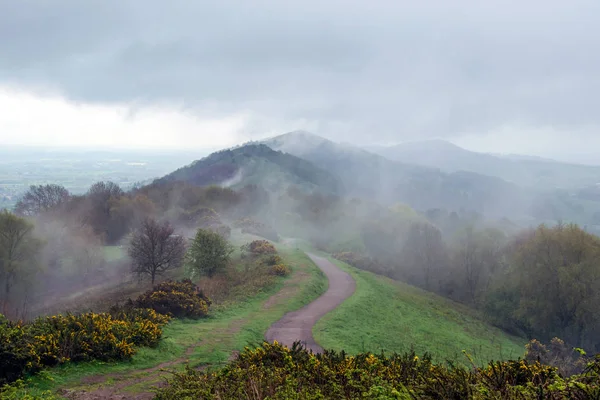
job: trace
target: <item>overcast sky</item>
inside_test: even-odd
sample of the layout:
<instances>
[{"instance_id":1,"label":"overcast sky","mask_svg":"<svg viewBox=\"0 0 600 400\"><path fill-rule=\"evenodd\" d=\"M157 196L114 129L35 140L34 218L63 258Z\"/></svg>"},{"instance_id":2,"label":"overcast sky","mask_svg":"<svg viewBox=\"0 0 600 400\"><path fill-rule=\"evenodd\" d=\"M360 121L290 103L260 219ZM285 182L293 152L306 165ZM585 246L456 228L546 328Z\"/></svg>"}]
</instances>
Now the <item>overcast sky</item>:
<instances>
[{"instance_id":1,"label":"overcast sky","mask_svg":"<svg viewBox=\"0 0 600 400\"><path fill-rule=\"evenodd\" d=\"M523 153L566 158L579 154L600 155L600 2L596 0L494 1L312 1L220 1L0 0L0 144L18 144L173 148L218 147L302 128L329 138L359 144L389 143L443 137L474 150Z\"/></svg>"}]
</instances>

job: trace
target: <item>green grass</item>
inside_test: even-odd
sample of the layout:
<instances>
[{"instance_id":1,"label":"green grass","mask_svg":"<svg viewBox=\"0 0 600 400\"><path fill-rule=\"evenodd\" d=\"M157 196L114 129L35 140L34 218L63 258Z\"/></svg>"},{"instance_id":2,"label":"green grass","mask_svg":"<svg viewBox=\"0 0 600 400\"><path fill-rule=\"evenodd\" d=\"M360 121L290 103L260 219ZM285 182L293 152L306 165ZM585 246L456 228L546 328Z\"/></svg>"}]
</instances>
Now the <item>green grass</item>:
<instances>
[{"instance_id":1,"label":"green grass","mask_svg":"<svg viewBox=\"0 0 600 400\"><path fill-rule=\"evenodd\" d=\"M148 390L164 372L155 371L150 374L145 370L166 362L177 361L169 369L181 369L189 362L190 366L208 365L217 366L226 362L233 351L241 350L246 346L261 343L268 327L288 312L299 308L315 299L327 289L327 282L325 276L300 250L278 245L280 253L293 272L291 276L285 279L278 279L275 284L243 300L216 307L208 319L198 320L174 320L164 328L163 337L157 349L140 348L130 362L110 363L93 362L68 364L48 370L38 376L31 378L27 381L27 389L30 394L40 394L47 390L54 392L61 388L83 388L88 389L94 385L81 383L83 378L93 376L104 375L108 377L108 381L141 377L152 378L133 384L125 390L136 392ZM283 288L290 296L282 297L281 301L268 309L264 308L264 302ZM294 273L305 273L304 279L294 280ZM190 348L194 351L190 354L185 352Z\"/></svg>"},{"instance_id":2,"label":"green grass","mask_svg":"<svg viewBox=\"0 0 600 400\"><path fill-rule=\"evenodd\" d=\"M103 251L104 249L104 257L106 262L109 262L118 260L125 257L125 250L119 246L104 246Z\"/></svg>"},{"instance_id":3,"label":"green grass","mask_svg":"<svg viewBox=\"0 0 600 400\"><path fill-rule=\"evenodd\" d=\"M234 351L261 343L268 327L288 312L302 307L315 299L327 289L327 281L322 272L310 261L301 248L313 251L303 241L292 241L276 246L294 274L258 292L214 307L210 318L202 320L173 320L164 330L163 340L156 349L140 348L131 361L119 363L102 363L98 362L71 364L52 369L27 381L28 393L39 394L46 390L55 391L62 388L91 389L95 384L81 382L84 377L107 376L106 383L141 378L128 384L123 390L132 393L146 392L169 372L145 370L166 362L174 362L168 369L181 369L188 363L193 367L205 365L215 367L225 364ZM404 352L413 349L419 354L430 352L436 361L452 360L467 363L462 351L470 353L478 364L493 359L517 358L523 354L525 341L508 335L487 324L470 309L414 287L352 267L333 259L338 266L350 273L357 282L357 291L339 307L319 321L312 332L321 347L355 353L366 351ZM265 301L278 292L283 295L271 307L265 308ZM243 236L236 236L237 243L251 239Z\"/></svg>"},{"instance_id":4,"label":"green grass","mask_svg":"<svg viewBox=\"0 0 600 400\"><path fill-rule=\"evenodd\" d=\"M378 352L405 352L413 349L419 354L430 353L434 359L439 362L450 360L461 363L467 363L463 350L470 354L478 365L489 360L509 359L523 356L525 340L511 336L485 322L471 310L461 305L415 287L351 267L337 260L331 260L338 266L352 275L356 281L357 286L355 294L318 322L313 329L313 334L317 342L324 348L340 350L353 354L365 351Z\"/></svg>"},{"instance_id":5,"label":"green grass","mask_svg":"<svg viewBox=\"0 0 600 400\"><path fill-rule=\"evenodd\" d=\"M279 252L284 258L288 264L295 268L299 265L306 265L311 267L303 269L310 275L309 280L296 282L290 286L291 293L296 293L294 296L284 299L281 304L275 306L268 313L260 312L252 316L252 320L242 328L241 332L237 337L237 348L241 348L247 344L256 344L263 341L264 334L270 325L282 317L287 311L296 310L310 303L326 291L328 286L327 280L322 271L315 266L305 253L297 250L283 250L279 247ZM272 317L276 315L276 319Z\"/></svg>"}]
</instances>

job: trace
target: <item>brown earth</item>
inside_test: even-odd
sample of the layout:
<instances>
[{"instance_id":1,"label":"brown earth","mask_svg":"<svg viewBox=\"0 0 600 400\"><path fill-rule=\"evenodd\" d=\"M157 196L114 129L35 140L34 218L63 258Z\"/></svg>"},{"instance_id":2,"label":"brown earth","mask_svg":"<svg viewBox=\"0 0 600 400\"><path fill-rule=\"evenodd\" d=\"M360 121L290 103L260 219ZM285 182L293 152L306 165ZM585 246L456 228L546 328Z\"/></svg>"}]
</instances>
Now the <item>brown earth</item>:
<instances>
[{"instance_id":1,"label":"brown earth","mask_svg":"<svg viewBox=\"0 0 600 400\"><path fill-rule=\"evenodd\" d=\"M310 259L324 272L328 279L329 283L329 288L324 294L311 303L299 310L285 314L282 318L270 327L265 336L266 340L270 342L276 341L288 346L292 346L294 342L299 341L307 348L315 352L322 352L322 348L315 342L312 333L312 329L316 322L326 314L333 310L354 293L356 286L354 279L347 273L342 270L325 258L316 256L312 254L307 253Z\"/></svg>"}]
</instances>

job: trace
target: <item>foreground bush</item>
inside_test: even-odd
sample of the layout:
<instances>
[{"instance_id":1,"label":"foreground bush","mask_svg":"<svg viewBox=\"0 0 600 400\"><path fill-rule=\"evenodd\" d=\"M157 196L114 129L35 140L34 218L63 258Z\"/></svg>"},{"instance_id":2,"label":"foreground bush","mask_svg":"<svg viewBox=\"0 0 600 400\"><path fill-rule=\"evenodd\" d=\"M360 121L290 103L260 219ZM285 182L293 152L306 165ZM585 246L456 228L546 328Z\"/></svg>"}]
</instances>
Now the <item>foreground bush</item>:
<instances>
[{"instance_id":1,"label":"foreground bush","mask_svg":"<svg viewBox=\"0 0 600 400\"><path fill-rule=\"evenodd\" d=\"M267 268L269 275L282 276L287 276L290 272L289 268L283 263L283 259L277 253L277 251L273 244L265 240L256 240L241 246L242 258L246 258L246 271L254 270L256 271Z\"/></svg>"},{"instance_id":2,"label":"foreground bush","mask_svg":"<svg viewBox=\"0 0 600 400\"><path fill-rule=\"evenodd\" d=\"M277 251L273 244L266 240L256 240L242 246L241 249L243 253L249 253L253 256L268 255L273 255L277 253Z\"/></svg>"},{"instance_id":3,"label":"foreground bush","mask_svg":"<svg viewBox=\"0 0 600 400\"><path fill-rule=\"evenodd\" d=\"M262 265L272 266L280 264L283 264L283 260L280 255L275 254L271 254L271 255L264 256L260 261Z\"/></svg>"},{"instance_id":4,"label":"foreground bush","mask_svg":"<svg viewBox=\"0 0 600 400\"><path fill-rule=\"evenodd\" d=\"M526 346L526 352L525 359L529 361L537 361L543 364L558 368L559 373L563 376L569 376L581 373L584 371L587 365L586 358L583 352L568 345L562 340L558 338L553 338L547 346L534 339L529 342Z\"/></svg>"},{"instance_id":5,"label":"foreground bush","mask_svg":"<svg viewBox=\"0 0 600 400\"><path fill-rule=\"evenodd\" d=\"M289 275L290 271L288 267L287 266L282 264L277 264L279 265L275 265L271 266L270 271L271 274L279 276L285 276Z\"/></svg>"},{"instance_id":6,"label":"foreground bush","mask_svg":"<svg viewBox=\"0 0 600 400\"><path fill-rule=\"evenodd\" d=\"M128 360L135 352L135 346L156 346L162 335L162 327L169 321L169 317L158 314L152 310L131 310L120 314L100 313L67 314L41 318L27 324L10 322L0 315L0 384L11 382L27 374L34 373L45 367L51 367L71 361L87 361L92 360L111 361Z\"/></svg>"},{"instance_id":7,"label":"foreground bush","mask_svg":"<svg viewBox=\"0 0 600 400\"><path fill-rule=\"evenodd\" d=\"M309 352L297 344L290 349L278 344L264 343L262 347L252 350L247 348L231 364L217 372L202 372L191 369L174 375L169 386L158 390L156 399L171 400L183 398L206 399L210 398L229 399L251 398L257 399L472 399L587 399L600 397L600 357L589 363L584 374L562 379L555 368L522 360L491 363L485 367L471 369L433 364L429 356L417 357L414 353L386 356L367 353L354 356L333 352L316 355Z\"/></svg>"},{"instance_id":8,"label":"foreground bush","mask_svg":"<svg viewBox=\"0 0 600 400\"><path fill-rule=\"evenodd\" d=\"M208 309L211 303L210 299L204 295L202 291L189 279L185 279L177 282L173 281L167 281L153 287L154 288L139 296L135 302L135 307L151 309L161 314L167 314L175 317L184 318L200 318L208 316Z\"/></svg>"}]
</instances>

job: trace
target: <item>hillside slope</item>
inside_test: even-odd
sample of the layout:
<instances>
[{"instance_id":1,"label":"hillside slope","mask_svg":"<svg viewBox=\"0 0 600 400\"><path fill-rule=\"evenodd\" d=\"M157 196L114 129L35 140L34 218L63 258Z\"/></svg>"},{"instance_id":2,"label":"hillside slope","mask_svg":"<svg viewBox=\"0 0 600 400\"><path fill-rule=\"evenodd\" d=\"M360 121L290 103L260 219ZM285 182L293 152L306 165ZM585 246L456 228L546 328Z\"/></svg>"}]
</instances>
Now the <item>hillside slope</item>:
<instances>
[{"instance_id":1,"label":"hillside slope","mask_svg":"<svg viewBox=\"0 0 600 400\"><path fill-rule=\"evenodd\" d=\"M459 304L406 284L351 267L337 260L331 260L353 276L356 282L356 292L336 309L320 320L313 329L313 337L325 349L344 350L352 354L366 351L405 352L414 349L419 355L429 351L435 360L442 362L449 360L467 363L468 359L461 353L465 351L472 356L477 363L484 363L492 359L516 359L524 354L526 340L511 336L480 319L473 311Z\"/></svg>"},{"instance_id":2,"label":"hillside slope","mask_svg":"<svg viewBox=\"0 0 600 400\"><path fill-rule=\"evenodd\" d=\"M437 168L447 172L468 171L496 177L521 185L542 188L576 188L595 184L600 182L600 167L564 163L552 160L510 156L506 157L470 151L443 140L427 140L429 141L411 142L388 147L372 148L375 152L389 159L402 162Z\"/></svg>"},{"instance_id":3,"label":"hillside slope","mask_svg":"<svg viewBox=\"0 0 600 400\"><path fill-rule=\"evenodd\" d=\"M283 190L290 185L295 185L308 190L318 190L330 193L337 193L341 191L341 184L333 175L305 160L292 155L273 150L265 145L257 144L250 144L214 153L185 167L181 168L166 176L161 180L169 180L184 181L202 186L216 184L235 188L251 184L258 184L270 191L275 192Z\"/></svg>"},{"instance_id":4,"label":"hillside slope","mask_svg":"<svg viewBox=\"0 0 600 400\"><path fill-rule=\"evenodd\" d=\"M355 197L366 198L388 204L403 202L418 210L437 208L476 211L492 217L512 216L522 217L528 214L531 202L530 193L515 185L494 177L468 172L445 173L437 169L392 161L386 158L349 145L338 144L308 132L293 132L266 140L263 143L276 150L283 151L305 159L338 177L346 189L346 194Z\"/></svg>"},{"instance_id":5,"label":"hillside slope","mask_svg":"<svg viewBox=\"0 0 600 400\"><path fill-rule=\"evenodd\" d=\"M163 338L157 348L140 348L131 361L119 363L93 362L81 362L50 369L45 373L26 379L24 387L12 398L45 398L94 399L154 399L153 391L159 383L172 374L172 370L182 370L186 365L193 367L208 366L219 367L228 362L233 354L261 342L268 327L288 312L301 308L323 293L327 287L327 279L304 253L294 248L278 244L278 251L292 271L290 275L256 291L242 284L217 304L212 305L211 318L196 320L175 319L165 327ZM236 239L251 240L251 236L241 235ZM59 392L59 398L50 396Z\"/></svg>"}]
</instances>

